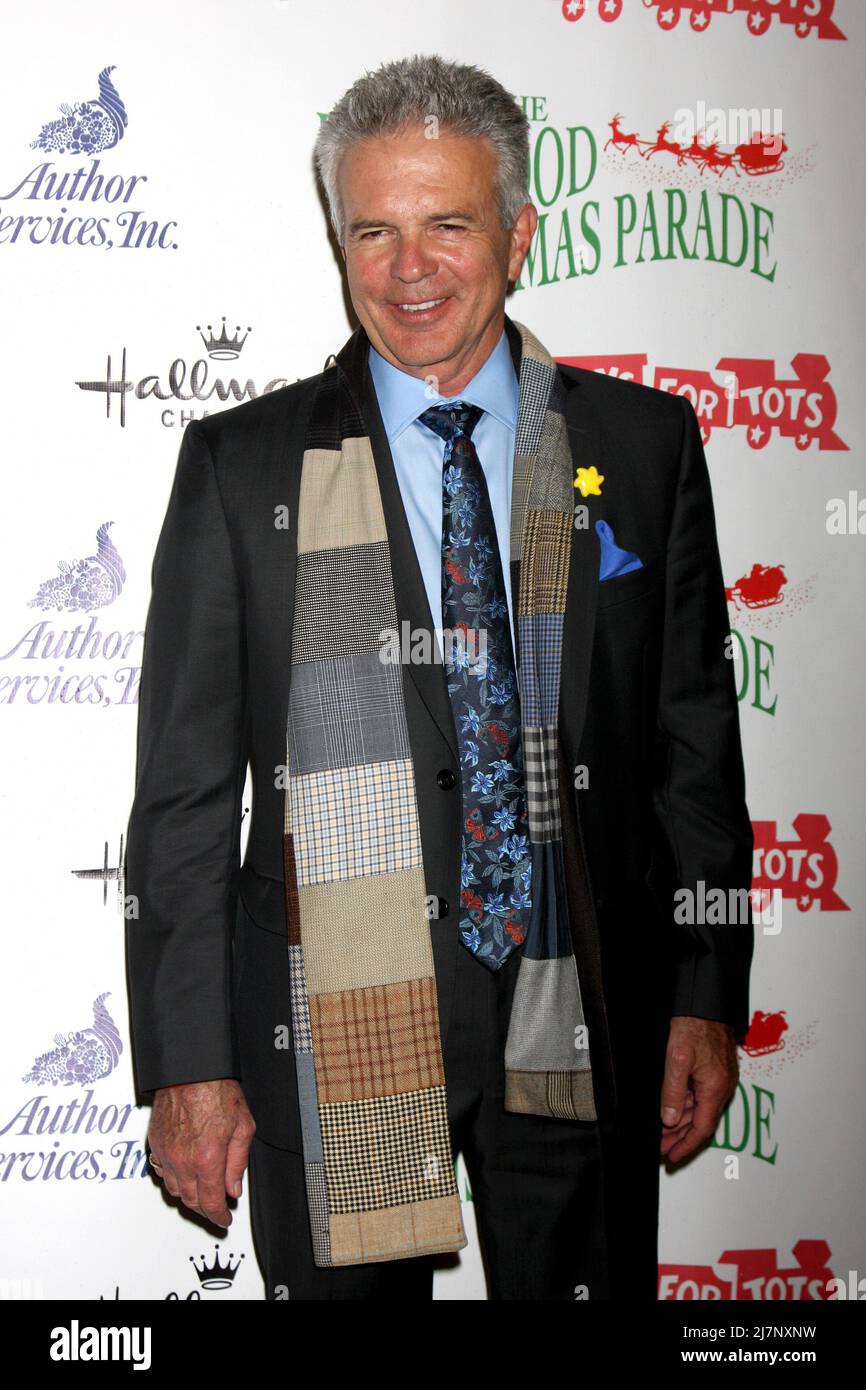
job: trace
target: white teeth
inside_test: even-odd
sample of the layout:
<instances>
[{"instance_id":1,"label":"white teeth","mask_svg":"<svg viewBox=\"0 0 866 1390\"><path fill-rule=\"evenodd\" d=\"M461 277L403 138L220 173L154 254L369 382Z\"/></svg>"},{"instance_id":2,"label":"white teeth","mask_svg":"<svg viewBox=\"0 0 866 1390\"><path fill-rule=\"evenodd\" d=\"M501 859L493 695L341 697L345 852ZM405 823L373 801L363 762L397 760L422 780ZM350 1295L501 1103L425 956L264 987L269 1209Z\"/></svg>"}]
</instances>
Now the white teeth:
<instances>
[{"instance_id":1,"label":"white teeth","mask_svg":"<svg viewBox=\"0 0 866 1390\"><path fill-rule=\"evenodd\" d=\"M445 301L442 299L433 300L418 304L404 304L400 305L401 308L410 312L415 312L432 307Z\"/></svg>"}]
</instances>

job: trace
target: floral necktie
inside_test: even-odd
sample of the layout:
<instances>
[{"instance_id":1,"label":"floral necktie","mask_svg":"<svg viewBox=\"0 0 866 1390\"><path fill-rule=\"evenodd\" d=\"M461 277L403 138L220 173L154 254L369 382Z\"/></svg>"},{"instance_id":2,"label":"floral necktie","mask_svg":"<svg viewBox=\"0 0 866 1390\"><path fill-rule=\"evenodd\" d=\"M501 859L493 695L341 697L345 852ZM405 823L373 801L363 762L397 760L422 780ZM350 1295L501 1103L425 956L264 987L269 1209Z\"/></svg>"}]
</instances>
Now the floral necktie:
<instances>
[{"instance_id":1,"label":"floral necktie","mask_svg":"<svg viewBox=\"0 0 866 1390\"><path fill-rule=\"evenodd\" d=\"M484 411L461 400L451 405L431 407L417 418L443 440L442 613L444 661L460 751L463 812L462 833L460 937L465 947L490 970L497 970L524 941L529 920L531 863L522 747L519 692L514 663L503 572L487 485L471 433Z\"/></svg>"}]
</instances>

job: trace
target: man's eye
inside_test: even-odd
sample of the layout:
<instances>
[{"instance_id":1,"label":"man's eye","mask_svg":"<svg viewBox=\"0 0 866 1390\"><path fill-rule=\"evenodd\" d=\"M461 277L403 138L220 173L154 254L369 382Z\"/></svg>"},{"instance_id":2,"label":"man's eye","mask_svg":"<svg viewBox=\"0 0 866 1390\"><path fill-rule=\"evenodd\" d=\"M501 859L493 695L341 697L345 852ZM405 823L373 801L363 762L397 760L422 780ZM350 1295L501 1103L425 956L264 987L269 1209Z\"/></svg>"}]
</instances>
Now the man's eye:
<instances>
[{"instance_id":1,"label":"man's eye","mask_svg":"<svg viewBox=\"0 0 866 1390\"><path fill-rule=\"evenodd\" d=\"M451 230L465 230L463 224L442 223L438 226Z\"/></svg>"}]
</instances>

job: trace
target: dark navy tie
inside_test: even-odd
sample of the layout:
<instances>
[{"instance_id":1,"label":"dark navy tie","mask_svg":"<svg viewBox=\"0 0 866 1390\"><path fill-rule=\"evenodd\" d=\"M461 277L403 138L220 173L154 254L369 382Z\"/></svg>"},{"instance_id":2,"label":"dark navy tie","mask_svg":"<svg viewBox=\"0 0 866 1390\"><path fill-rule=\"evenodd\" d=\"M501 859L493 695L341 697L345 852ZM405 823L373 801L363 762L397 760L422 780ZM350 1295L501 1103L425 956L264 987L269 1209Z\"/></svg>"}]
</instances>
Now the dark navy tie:
<instances>
[{"instance_id":1,"label":"dark navy tie","mask_svg":"<svg viewBox=\"0 0 866 1390\"><path fill-rule=\"evenodd\" d=\"M530 914L531 860L522 749L519 692L514 664L505 585L488 488L471 433L484 411L460 400L451 405L431 407L417 418L443 440L442 613L445 668L460 752L462 803L462 843L460 937L471 953L491 970L498 969L525 939Z\"/></svg>"}]
</instances>

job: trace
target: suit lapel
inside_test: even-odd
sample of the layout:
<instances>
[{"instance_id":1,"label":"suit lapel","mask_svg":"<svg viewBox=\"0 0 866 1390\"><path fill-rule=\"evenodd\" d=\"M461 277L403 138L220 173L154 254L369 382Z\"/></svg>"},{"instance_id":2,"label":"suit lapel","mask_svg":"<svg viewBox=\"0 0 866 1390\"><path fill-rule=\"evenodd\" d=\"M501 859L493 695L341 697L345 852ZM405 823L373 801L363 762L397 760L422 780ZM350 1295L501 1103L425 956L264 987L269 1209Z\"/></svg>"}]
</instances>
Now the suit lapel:
<instances>
[{"instance_id":1,"label":"suit lapel","mask_svg":"<svg viewBox=\"0 0 866 1390\"><path fill-rule=\"evenodd\" d=\"M599 542L593 523L595 507L601 499L585 498L575 489L575 504L586 502L589 512L589 524L584 528L573 528L563 636L560 695L560 721L574 750L578 748L584 727L599 584ZM561 376L567 393L565 407L567 436L574 468L595 466L600 474L606 473L604 436L598 419L578 381Z\"/></svg>"},{"instance_id":2,"label":"suit lapel","mask_svg":"<svg viewBox=\"0 0 866 1390\"><path fill-rule=\"evenodd\" d=\"M371 377L368 372L365 413L378 475L390 546L396 605L401 634L407 630L411 639L421 628L430 634L430 652L438 650L433 635L434 623L413 539L407 518L388 440ZM444 667L440 661L409 662L406 669L428 711L448 743L456 762L460 761L452 704L448 694Z\"/></svg>"}]
</instances>

